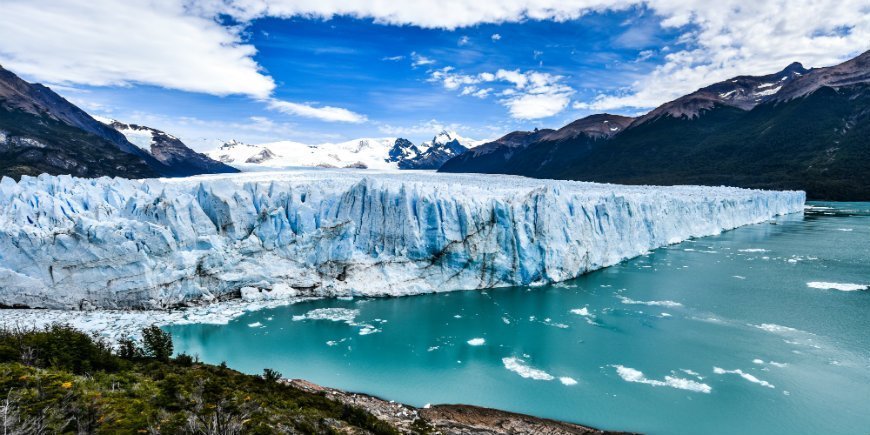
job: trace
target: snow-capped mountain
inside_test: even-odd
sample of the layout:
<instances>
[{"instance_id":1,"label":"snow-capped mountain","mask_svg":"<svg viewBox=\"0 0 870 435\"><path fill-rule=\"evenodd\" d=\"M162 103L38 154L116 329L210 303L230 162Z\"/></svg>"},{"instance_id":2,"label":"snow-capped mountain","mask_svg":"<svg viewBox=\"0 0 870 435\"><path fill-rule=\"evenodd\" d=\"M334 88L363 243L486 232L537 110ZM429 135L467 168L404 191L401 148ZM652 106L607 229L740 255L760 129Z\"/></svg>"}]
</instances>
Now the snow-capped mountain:
<instances>
[{"instance_id":1,"label":"snow-capped mountain","mask_svg":"<svg viewBox=\"0 0 870 435\"><path fill-rule=\"evenodd\" d=\"M238 172L238 170L220 162L214 160L203 154L195 152L184 144L179 138L154 128L133 124L128 124L112 119L95 116L94 118L124 135L128 141L146 152L168 167L174 176L186 176L207 173L227 173Z\"/></svg>"},{"instance_id":2,"label":"snow-capped mountain","mask_svg":"<svg viewBox=\"0 0 870 435\"><path fill-rule=\"evenodd\" d=\"M294 167L361 168L385 170L406 169L437 169L445 161L482 142L463 138L455 133L445 131L435 136L432 141L426 141L417 146L405 138L361 138L343 142L312 145L291 141L281 141L254 145L233 140L226 142L218 148L207 153L211 158L243 170L273 169L277 168Z\"/></svg>"},{"instance_id":3,"label":"snow-capped mountain","mask_svg":"<svg viewBox=\"0 0 870 435\"><path fill-rule=\"evenodd\" d=\"M438 134L430 141L425 141L418 147L413 148L416 154L403 159L398 162L399 169L438 169L447 161L486 141L480 141L464 138L453 132L447 131L443 131Z\"/></svg>"},{"instance_id":4,"label":"snow-capped mountain","mask_svg":"<svg viewBox=\"0 0 870 435\"><path fill-rule=\"evenodd\" d=\"M774 99L776 94L785 86L809 72L799 62L794 62L779 72L762 76L739 76L700 89L694 92L662 105L637 119L633 124L633 127L664 116L693 119L699 116L702 111L708 110L717 105L734 107L743 110L750 110L761 103Z\"/></svg>"}]
</instances>

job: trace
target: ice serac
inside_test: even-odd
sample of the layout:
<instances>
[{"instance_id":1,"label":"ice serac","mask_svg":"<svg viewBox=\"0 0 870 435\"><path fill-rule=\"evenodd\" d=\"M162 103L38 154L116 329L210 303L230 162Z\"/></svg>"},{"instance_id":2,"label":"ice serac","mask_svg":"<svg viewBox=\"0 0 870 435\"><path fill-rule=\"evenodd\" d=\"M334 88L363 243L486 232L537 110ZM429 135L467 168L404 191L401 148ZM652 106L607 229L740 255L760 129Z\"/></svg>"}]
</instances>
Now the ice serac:
<instances>
[{"instance_id":1,"label":"ice serac","mask_svg":"<svg viewBox=\"0 0 870 435\"><path fill-rule=\"evenodd\" d=\"M160 308L237 296L243 291L267 295L396 295L561 281L690 237L710 235L746 224L763 222L774 216L803 211L804 192L759 191L733 188L621 186L488 175L367 173L312 169L274 173L253 173L156 180L84 179L61 176L23 177L18 183L7 177L0 182L0 305L67 308L108 307Z\"/></svg>"}]
</instances>

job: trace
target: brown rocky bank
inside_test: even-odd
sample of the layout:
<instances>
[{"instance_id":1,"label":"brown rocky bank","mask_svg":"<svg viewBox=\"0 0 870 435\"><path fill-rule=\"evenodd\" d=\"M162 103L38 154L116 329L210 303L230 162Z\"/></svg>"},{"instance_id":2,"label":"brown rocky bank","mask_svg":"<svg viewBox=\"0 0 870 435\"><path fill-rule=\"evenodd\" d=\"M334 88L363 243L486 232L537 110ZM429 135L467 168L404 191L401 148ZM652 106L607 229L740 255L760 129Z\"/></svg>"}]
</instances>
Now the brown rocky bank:
<instances>
[{"instance_id":1,"label":"brown rocky bank","mask_svg":"<svg viewBox=\"0 0 870 435\"><path fill-rule=\"evenodd\" d=\"M630 434L626 432L606 431L580 425L499 410L468 405L436 405L420 408L385 400L369 395L349 392L321 386L301 379L294 379L281 381L306 392L322 394L329 399L361 408L396 427L402 434L433 433L448 435L486 434L498 435L517 434L570 435L609 435Z\"/></svg>"}]
</instances>

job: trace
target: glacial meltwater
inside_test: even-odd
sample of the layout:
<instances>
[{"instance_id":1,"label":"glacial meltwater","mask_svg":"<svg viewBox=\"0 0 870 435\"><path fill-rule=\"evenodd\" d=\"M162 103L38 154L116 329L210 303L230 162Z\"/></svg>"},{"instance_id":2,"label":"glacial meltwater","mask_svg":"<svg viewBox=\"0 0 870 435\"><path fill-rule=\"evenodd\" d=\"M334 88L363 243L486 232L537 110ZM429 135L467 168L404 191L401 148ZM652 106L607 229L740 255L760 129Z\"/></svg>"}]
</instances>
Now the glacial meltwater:
<instances>
[{"instance_id":1,"label":"glacial meltwater","mask_svg":"<svg viewBox=\"0 0 870 435\"><path fill-rule=\"evenodd\" d=\"M230 367L254 374L271 367L286 376L420 406L430 403L462 403L486 406L611 429L658 434L867 434L870 428L870 203L814 203L806 213L673 245L565 283L541 287L519 287L378 299L323 299L245 314L226 325L170 325L177 351L195 354L210 364L225 361Z\"/></svg>"}]
</instances>

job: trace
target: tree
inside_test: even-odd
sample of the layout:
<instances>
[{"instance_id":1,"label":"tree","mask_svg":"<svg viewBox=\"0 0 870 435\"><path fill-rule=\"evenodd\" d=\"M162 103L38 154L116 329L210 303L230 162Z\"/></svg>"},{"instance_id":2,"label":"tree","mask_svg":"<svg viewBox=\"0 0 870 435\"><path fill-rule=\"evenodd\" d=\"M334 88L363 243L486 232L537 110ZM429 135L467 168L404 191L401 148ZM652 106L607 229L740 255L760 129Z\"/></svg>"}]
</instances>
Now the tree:
<instances>
[{"instance_id":1,"label":"tree","mask_svg":"<svg viewBox=\"0 0 870 435\"><path fill-rule=\"evenodd\" d=\"M158 360L164 362L168 362L173 352L173 346L171 334L162 330L155 325L143 329L142 334L145 354Z\"/></svg>"}]
</instances>

